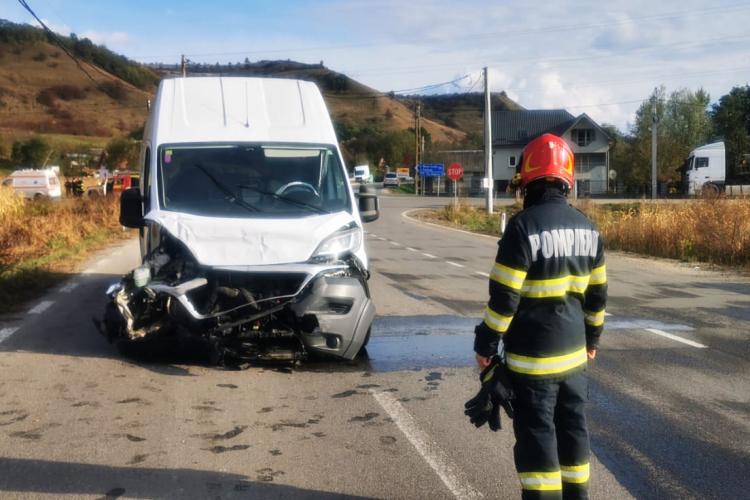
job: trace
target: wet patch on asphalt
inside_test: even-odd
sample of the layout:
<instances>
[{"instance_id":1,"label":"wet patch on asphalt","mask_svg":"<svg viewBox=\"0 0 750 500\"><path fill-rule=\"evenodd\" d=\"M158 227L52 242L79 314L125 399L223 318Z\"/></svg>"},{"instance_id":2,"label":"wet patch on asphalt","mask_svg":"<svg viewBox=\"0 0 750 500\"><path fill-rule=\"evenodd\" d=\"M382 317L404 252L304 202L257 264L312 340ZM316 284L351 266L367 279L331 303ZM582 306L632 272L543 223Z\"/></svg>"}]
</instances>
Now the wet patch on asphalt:
<instances>
[{"instance_id":1,"label":"wet patch on asphalt","mask_svg":"<svg viewBox=\"0 0 750 500\"><path fill-rule=\"evenodd\" d=\"M24 421L29 417L29 413L25 411L21 410L6 410L0 412L0 426L6 426L11 425L15 423Z\"/></svg>"},{"instance_id":2,"label":"wet patch on asphalt","mask_svg":"<svg viewBox=\"0 0 750 500\"><path fill-rule=\"evenodd\" d=\"M361 416L356 416L349 419L349 422L369 422L378 417L380 413L374 412L368 412Z\"/></svg>"},{"instance_id":3,"label":"wet patch on asphalt","mask_svg":"<svg viewBox=\"0 0 750 500\"><path fill-rule=\"evenodd\" d=\"M235 451L241 451L249 449L252 445L242 445L224 446L219 445L204 449L205 451L209 451L215 454L218 454Z\"/></svg>"}]
</instances>

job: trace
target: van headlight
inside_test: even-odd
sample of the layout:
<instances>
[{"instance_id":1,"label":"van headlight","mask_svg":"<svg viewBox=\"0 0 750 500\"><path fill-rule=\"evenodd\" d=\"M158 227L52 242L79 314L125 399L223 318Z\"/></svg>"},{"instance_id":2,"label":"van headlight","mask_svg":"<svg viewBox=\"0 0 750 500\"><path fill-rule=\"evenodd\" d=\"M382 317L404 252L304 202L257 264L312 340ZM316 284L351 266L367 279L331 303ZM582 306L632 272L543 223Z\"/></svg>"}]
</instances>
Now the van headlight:
<instances>
[{"instance_id":1,"label":"van headlight","mask_svg":"<svg viewBox=\"0 0 750 500\"><path fill-rule=\"evenodd\" d=\"M356 252L362 246L362 229L358 227L354 227L337 231L327 238L320 244L311 257L311 261L321 262L334 261L347 254Z\"/></svg>"}]
</instances>

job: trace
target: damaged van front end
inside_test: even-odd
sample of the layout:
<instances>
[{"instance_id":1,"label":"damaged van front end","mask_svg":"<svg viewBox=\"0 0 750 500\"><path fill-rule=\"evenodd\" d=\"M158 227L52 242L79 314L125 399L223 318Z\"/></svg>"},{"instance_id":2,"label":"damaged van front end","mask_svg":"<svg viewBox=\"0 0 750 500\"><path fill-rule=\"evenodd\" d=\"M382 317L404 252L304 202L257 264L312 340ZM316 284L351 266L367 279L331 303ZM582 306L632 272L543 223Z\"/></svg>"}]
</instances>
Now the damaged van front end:
<instances>
[{"instance_id":1,"label":"damaged van front end","mask_svg":"<svg viewBox=\"0 0 750 500\"><path fill-rule=\"evenodd\" d=\"M276 245L300 245L300 230L294 220L273 220L274 230L267 221L257 242L250 236L238 238L246 221L209 218L183 214L156 213L147 217L148 230L159 239L159 244L143 259L143 263L106 292L109 298L101 326L102 333L112 342L141 342L157 338L178 340L187 336L206 340L212 361L218 364L264 361L296 362L305 359L311 353L352 360L367 342L375 312L367 282L366 256L362 252L362 229L350 215L344 213L307 219L307 232L324 233L333 227L338 227L323 239L303 263L274 263L284 251L275 252ZM250 263L238 265L231 255L245 255ZM282 234L286 225L292 234ZM272 255L263 255L264 245Z\"/></svg>"},{"instance_id":2,"label":"damaged van front end","mask_svg":"<svg viewBox=\"0 0 750 500\"><path fill-rule=\"evenodd\" d=\"M123 226L139 229L141 264L107 291L108 301L103 319L97 322L102 333L112 342L126 346L161 339L178 347L184 338L204 340L215 363L267 361L297 362L312 353L352 360L367 342L375 313L368 286L368 263L363 240L363 223L378 218L377 197L366 185L354 196L330 118L318 88L310 82L257 78L192 77L162 80L145 129L141 153L140 186L122 192L120 220Z\"/></svg>"}]
</instances>

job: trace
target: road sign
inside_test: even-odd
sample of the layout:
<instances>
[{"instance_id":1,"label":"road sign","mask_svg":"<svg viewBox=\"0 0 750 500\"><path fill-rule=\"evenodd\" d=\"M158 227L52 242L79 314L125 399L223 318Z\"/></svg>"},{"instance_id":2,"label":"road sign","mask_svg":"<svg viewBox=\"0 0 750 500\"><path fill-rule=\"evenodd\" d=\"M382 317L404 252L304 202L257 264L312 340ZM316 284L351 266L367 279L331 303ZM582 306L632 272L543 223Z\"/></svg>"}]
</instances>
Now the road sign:
<instances>
[{"instance_id":1,"label":"road sign","mask_svg":"<svg viewBox=\"0 0 750 500\"><path fill-rule=\"evenodd\" d=\"M447 174L448 178L454 181L458 181L462 178L464 174L464 170L462 166L458 163L453 163L448 167Z\"/></svg>"},{"instance_id":2,"label":"road sign","mask_svg":"<svg viewBox=\"0 0 750 500\"><path fill-rule=\"evenodd\" d=\"M441 164L419 164L418 169L419 175L426 177L441 177L445 175L444 168L444 164L440 163Z\"/></svg>"},{"instance_id":3,"label":"road sign","mask_svg":"<svg viewBox=\"0 0 750 500\"><path fill-rule=\"evenodd\" d=\"M397 175L397 177L401 178L402 177L409 177L410 171L409 167L399 167L396 169Z\"/></svg>"}]
</instances>

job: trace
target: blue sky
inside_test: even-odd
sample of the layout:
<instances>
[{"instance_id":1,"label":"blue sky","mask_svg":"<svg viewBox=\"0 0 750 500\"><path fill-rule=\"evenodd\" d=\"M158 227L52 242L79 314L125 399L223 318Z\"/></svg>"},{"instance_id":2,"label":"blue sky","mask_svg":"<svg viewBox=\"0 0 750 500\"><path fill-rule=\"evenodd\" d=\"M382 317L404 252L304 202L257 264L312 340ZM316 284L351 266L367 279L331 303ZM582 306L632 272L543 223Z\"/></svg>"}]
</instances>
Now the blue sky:
<instances>
[{"instance_id":1,"label":"blue sky","mask_svg":"<svg viewBox=\"0 0 750 500\"><path fill-rule=\"evenodd\" d=\"M704 87L715 100L735 86L750 83L750 1L630 1L617 3L585 0L552 2L511 1L331 0L243 1L145 0L28 0L29 4L56 31L88 37L140 62L176 62L183 52L192 60L207 62L290 58L307 62L320 62L381 91L405 89L469 76L454 85L442 87L438 91L463 91L480 88L479 76L482 66L490 66L493 90L504 90L526 108L566 107L573 113L586 112L598 121L612 123L625 130L639 104L657 85L664 84L668 90ZM15 0L0 3L0 17L21 23L33 21Z\"/></svg>"}]
</instances>

